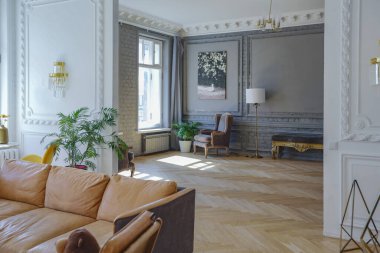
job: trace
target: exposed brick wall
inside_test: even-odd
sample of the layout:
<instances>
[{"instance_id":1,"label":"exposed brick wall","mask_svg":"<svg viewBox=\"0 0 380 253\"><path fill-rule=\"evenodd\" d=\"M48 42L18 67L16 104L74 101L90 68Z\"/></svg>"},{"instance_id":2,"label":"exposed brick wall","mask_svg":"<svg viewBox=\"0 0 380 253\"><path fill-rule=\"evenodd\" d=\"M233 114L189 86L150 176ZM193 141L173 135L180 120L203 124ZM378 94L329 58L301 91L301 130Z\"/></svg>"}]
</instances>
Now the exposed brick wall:
<instances>
[{"instance_id":1,"label":"exposed brick wall","mask_svg":"<svg viewBox=\"0 0 380 253\"><path fill-rule=\"evenodd\" d=\"M138 120L137 114L138 110L138 35L139 33L138 28L125 24L120 24L120 29L119 38L120 42L119 49L119 114L120 112L119 121L119 128L124 134L124 138L128 145L133 147L133 151L137 155L141 153L141 135L137 134Z\"/></svg>"}]
</instances>

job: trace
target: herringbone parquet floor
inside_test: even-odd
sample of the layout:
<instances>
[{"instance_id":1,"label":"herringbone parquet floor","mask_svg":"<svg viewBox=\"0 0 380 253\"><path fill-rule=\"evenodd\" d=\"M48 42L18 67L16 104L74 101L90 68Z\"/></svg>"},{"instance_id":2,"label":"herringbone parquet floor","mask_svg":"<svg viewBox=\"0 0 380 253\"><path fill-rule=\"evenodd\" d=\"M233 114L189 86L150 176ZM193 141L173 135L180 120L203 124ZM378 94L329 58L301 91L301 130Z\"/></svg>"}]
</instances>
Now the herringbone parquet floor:
<instances>
[{"instance_id":1,"label":"herringbone parquet floor","mask_svg":"<svg viewBox=\"0 0 380 253\"><path fill-rule=\"evenodd\" d=\"M272 160L268 158L257 160L251 158L235 156L223 157L210 156L207 160L202 155L184 154L177 152L171 152L136 158L137 178L160 180L175 180L181 186L197 188L196 203L195 252L222 253L282 252L311 253L339 252L339 240L322 237L322 224L323 210L322 206L323 188L323 180L322 163L284 160Z\"/></svg>"}]
</instances>

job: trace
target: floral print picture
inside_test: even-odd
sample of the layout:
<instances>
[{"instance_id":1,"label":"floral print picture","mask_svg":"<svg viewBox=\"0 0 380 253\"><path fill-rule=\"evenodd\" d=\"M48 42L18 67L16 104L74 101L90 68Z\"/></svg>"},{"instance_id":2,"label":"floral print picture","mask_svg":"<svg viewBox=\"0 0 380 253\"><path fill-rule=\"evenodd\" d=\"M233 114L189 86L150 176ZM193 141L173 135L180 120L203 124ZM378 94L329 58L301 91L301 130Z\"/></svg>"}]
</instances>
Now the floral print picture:
<instances>
[{"instance_id":1,"label":"floral print picture","mask_svg":"<svg viewBox=\"0 0 380 253\"><path fill-rule=\"evenodd\" d=\"M226 99L226 85L227 63L227 51L219 51L215 52L198 52L198 99Z\"/></svg>"}]
</instances>

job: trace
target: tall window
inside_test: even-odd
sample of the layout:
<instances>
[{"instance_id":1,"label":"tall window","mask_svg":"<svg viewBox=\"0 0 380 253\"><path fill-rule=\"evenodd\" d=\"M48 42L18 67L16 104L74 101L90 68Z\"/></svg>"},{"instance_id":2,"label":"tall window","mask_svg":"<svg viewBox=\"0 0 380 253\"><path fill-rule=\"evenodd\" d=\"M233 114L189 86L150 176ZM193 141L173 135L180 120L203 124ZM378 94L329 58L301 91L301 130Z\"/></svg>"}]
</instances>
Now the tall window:
<instances>
[{"instance_id":1,"label":"tall window","mask_svg":"<svg viewBox=\"0 0 380 253\"><path fill-rule=\"evenodd\" d=\"M138 125L138 129L149 129L162 127L162 50L162 41L140 36L139 41L139 78Z\"/></svg>"}]
</instances>

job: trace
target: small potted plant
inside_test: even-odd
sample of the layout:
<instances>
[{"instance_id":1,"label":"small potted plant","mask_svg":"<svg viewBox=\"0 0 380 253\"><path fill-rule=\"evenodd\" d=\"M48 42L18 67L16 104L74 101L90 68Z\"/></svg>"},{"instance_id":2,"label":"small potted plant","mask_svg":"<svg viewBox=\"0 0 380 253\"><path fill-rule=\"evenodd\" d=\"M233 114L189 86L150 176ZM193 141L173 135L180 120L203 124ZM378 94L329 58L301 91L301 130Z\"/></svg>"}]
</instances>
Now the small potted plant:
<instances>
[{"instance_id":1,"label":"small potted plant","mask_svg":"<svg viewBox=\"0 0 380 253\"><path fill-rule=\"evenodd\" d=\"M83 107L67 115L61 113L57 114L59 118L58 125L59 132L55 133L50 133L42 138L41 143L44 142L47 137L52 137L55 139L47 145L55 144L57 147L56 153L58 158L62 150L67 155L64 159L68 167L74 167L82 169L86 169L88 167L95 169L94 159L99 156L99 149L107 147L113 149L117 154L119 159L123 159L128 147L126 144L115 132L107 133L108 128L116 125L117 110L113 108L102 108L99 112L92 114L88 114L88 108Z\"/></svg>"},{"instance_id":2,"label":"small potted plant","mask_svg":"<svg viewBox=\"0 0 380 253\"><path fill-rule=\"evenodd\" d=\"M0 114L0 144L7 144L8 142L8 130L5 126L6 121L7 123L7 119L9 116L10 115Z\"/></svg>"},{"instance_id":3,"label":"small potted plant","mask_svg":"<svg viewBox=\"0 0 380 253\"><path fill-rule=\"evenodd\" d=\"M183 122L181 123L177 123L172 125L172 129L175 131L176 135L179 139L180 151L186 153L190 152L191 148L191 146L194 136L198 134L199 129L197 128L202 124L198 122Z\"/></svg>"}]
</instances>

